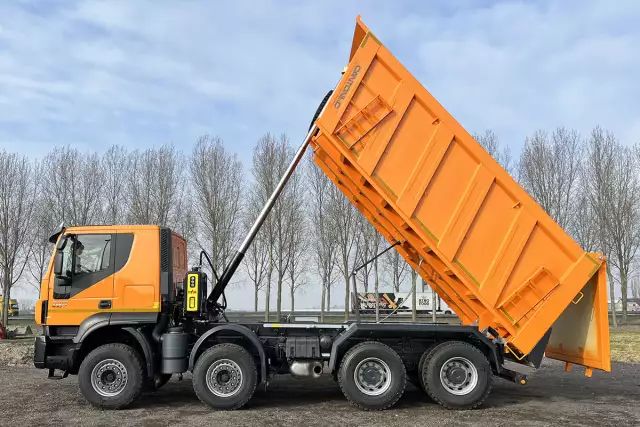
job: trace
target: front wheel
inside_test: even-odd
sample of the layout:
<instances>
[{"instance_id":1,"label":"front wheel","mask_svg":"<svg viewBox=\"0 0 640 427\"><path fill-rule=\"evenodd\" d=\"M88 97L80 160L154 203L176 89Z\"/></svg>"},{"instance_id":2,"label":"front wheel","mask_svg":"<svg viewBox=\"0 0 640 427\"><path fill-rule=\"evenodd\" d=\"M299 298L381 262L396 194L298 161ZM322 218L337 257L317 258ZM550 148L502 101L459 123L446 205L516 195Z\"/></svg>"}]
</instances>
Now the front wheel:
<instances>
[{"instance_id":1,"label":"front wheel","mask_svg":"<svg viewBox=\"0 0 640 427\"><path fill-rule=\"evenodd\" d=\"M133 348L124 344L108 344L99 347L90 352L81 363L78 374L79 387L86 400L95 406L107 409L122 409L129 405L140 395L144 380L141 358Z\"/></svg>"},{"instance_id":2,"label":"front wheel","mask_svg":"<svg viewBox=\"0 0 640 427\"><path fill-rule=\"evenodd\" d=\"M379 342L369 341L354 346L347 352L342 360L338 375L338 382L344 394L351 403L363 410L385 410L395 405L405 391L407 378L403 361L397 353L390 347Z\"/></svg>"},{"instance_id":3,"label":"front wheel","mask_svg":"<svg viewBox=\"0 0 640 427\"><path fill-rule=\"evenodd\" d=\"M193 373L193 386L197 396L204 403L215 409L222 410L234 410L243 407L251 398L256 388L258 375L255 361L251 355L241 346L234 344L217 344L205 351L197 360Z\"/></svg>"},{"instance_id":4,"label":"front wheel","mask_svg":"<svg viewBox=\"0 0 640 427\"><path fill-rule=\"evenodd\" d=\"M422 366L423 384L428 395L436 402L448 409L472 409L481 405L489 395L493 379L491 367L486 357L479 349L472 345L461 341L447 341L436 346L428 352Z\"/></svg>"}]
</instances>

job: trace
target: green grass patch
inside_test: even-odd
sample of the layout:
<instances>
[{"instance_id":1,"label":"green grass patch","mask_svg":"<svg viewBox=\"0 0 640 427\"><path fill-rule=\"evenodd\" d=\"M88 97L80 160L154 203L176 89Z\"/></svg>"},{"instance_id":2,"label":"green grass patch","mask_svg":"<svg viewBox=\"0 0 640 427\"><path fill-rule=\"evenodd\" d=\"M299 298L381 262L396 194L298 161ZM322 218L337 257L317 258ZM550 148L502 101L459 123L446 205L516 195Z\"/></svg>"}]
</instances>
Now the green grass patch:
<instances>
[{"instance_id":1,"label":"green grass patch","mask_svg":"<svg viewBox=\"0 0 640 427\"><path fill-rule=\"evenodd\" d=\"M633 363L640 363L640 326L636 325L631 326L623 326L616 328L611 328L610 333L611 360L613 361Z\"/></svg>"}]
</instances>

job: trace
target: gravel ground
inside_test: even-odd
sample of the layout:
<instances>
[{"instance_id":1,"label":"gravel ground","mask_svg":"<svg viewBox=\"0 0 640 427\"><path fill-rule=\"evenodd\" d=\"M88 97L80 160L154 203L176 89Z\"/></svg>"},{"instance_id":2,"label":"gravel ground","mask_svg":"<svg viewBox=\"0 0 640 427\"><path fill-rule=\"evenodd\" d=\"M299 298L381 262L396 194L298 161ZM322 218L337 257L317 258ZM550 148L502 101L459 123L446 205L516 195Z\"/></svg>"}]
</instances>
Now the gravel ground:
<instances>
[{"instance_id":1,"label":"gravel ground","mask_svg":"<svg viewBox=\"0 0 640 427\"><path fill-rule=\"evenodd\" d=\"M337 385L330 379L301 381L286 377L273 382L268 393L259 389L245 409L233 412L215 412L200 403L192 389L190 377L186 376L181 382L174 378L160 391L141 397L131 408L118 411L103 411L90 407L80 395L75 377L59 380L48 380L45 372L29 367L0 367L0 418L5 426L119 426L212 425L236 426L255 425L274 427L279 426L407 426L478 426L482 425L507 426L640 426L640 364L615 363L611 375L595 371L592 378L586 378L578 368L575 372L564 373L562 363L546 360L541 370L531 377L527 386L517 386L502 380L496 380L490 397L481 409L469 411L448 411L429 401L422 392L410 386L396 407L388 411L372 413L360 411L347 402Z\"/></svg>"}]
</instances>

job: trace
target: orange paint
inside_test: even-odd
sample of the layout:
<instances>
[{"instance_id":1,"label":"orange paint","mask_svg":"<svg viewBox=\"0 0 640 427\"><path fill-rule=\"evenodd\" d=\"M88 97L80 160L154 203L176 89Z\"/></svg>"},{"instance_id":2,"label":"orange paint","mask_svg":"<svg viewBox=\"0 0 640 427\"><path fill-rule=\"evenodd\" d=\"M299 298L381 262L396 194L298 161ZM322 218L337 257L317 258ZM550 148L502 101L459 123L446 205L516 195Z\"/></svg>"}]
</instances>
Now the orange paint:
<instances>
[{"instance_id":1,"label":"orange paint","mask_svg":"<svg viewBox=\"0 0 640 427\"><path fill-rule=\"evenodd\" d=\"M507 340L509 348L517 359L527 355L551 327L552 333L546 352L548 357L608 371L610 366L606 294L605 259L599 254L587 254L480 145L380 42L358 17L348 64L324 111L316 120L319 131L313 136L314 161L390 243L399 240L403 243L395 248L415 270L422 261L419 273L455 311L466 325L477 321L480 329L491 325Z\"/></svg>"}]
</instances>

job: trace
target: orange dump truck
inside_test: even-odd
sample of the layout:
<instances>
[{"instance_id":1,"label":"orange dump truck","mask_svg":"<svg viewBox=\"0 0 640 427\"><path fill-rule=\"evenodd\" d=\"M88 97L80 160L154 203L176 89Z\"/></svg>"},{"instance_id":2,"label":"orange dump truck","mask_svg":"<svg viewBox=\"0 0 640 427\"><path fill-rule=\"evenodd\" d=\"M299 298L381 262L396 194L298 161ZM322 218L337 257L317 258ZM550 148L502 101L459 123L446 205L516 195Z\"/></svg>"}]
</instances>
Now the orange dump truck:
<instances>
[{"instance_id":1,"label":"orange dump truck","mask_svg":"<svg viewBox=\"0 0 640 427\"><path fill-rule=\"evenodd\" d=\"M550 332L545 349L547 357L586 366L588 376L594 368L610 371L609 338L605 262L601 254L585 252L513 179L411 74L358 18L348 66L326 110L316 121L319 130L312 142L315 153L314 160L389 242L401 241L400 254L436 291L466 324L475 324L481 329L492 327L505 341L505 349L517 360L523 359Z\"/></svg>"},{"instance_id":2,"label":"orange dump truck","mask_svg":"<svg viewBox=\"0 0 640 427\"><path fill-rule=\"evenodd\" d=\"M215 410L232 410L248 405L258 384L266 386L274 375L288 374L313 381L325 374L331 375L351 403L364 410L383 410L396 405L410 380L442 406L451 409L474 409L486 400L496 377L523 385L545 356L586 367L587 376L595 369L610 371L605 261L600 254L585 253L512 179L386 49L358 18L350 58L338 85L324 99L301 146L235 254L220 276L209 262L213 285L209 293L202 260L210 257L202 251L199 265L187 268L187 241L169 228L155 225L64 226L48 240L56 246L41 285L34 318L44 332L35 339L34 365L58 379L77 374L79 387L87 402L107 410L127 407L142 393L160 388L173 377L190 371L196 397ZM315 162L462 319L464 325L359 322L329 323L241 323L227 321L225 291L250 245L309 146L313 148Z\"/></svg>"}]
</instances>

